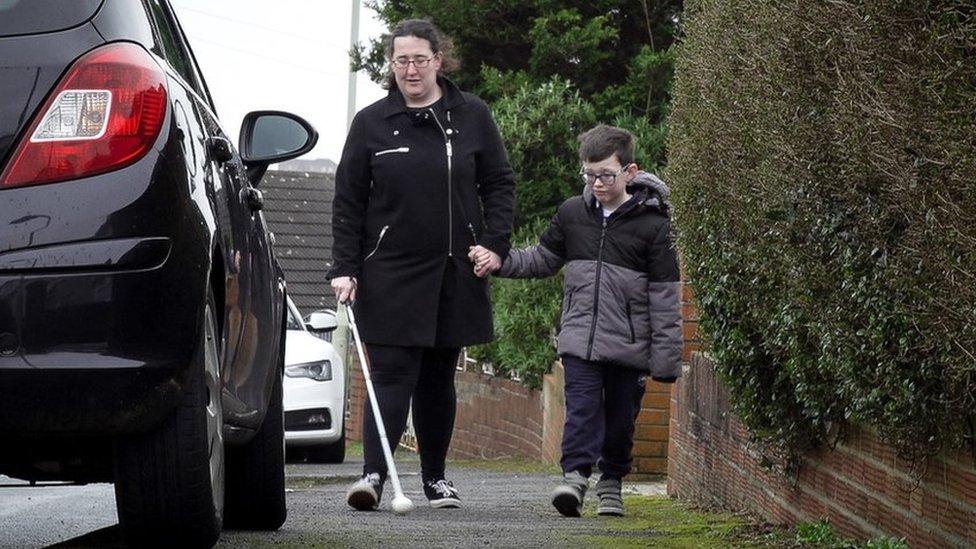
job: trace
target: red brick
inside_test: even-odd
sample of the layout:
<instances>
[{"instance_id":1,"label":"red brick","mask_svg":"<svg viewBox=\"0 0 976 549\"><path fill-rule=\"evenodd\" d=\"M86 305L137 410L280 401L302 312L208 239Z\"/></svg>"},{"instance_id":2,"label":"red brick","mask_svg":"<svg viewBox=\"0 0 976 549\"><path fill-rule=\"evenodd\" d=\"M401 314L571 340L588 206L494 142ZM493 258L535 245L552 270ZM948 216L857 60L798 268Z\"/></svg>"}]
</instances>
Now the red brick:
<instances>
[{"instance_id":1,"label":"red brick","mask_svg":"<svg viewBox=\"0 0 976 549\"><path fill-rule=\"evenodd\" d=\"M912 547L976 546L976 471L970 458L960 459L957 452L944 459L936 458L929 466L920 485L914 487L907 464L896 459L894 451L866 430L854 428L849 438L834 451L826 450L808 455L795 486L781 476L760 467L754 452L747 448L748 433L734 417L721 425L710 423L700 415L710 406L715 414L728 411L714 406L719 402L695 403L704 396L693 392L695 388L680 381L672 401L667 467L669 494L711 505L721 503L733 509L749 509L774 522L788 524L828 517L838 534L861 539L874 535L876 529L886 534L906 538ZM709 368L697 368L693 379L696 387L714 387L716 382ZM637 459L638 468L652 466ZM861 527L861 521L870 525L870 529Z\"/></svg>"},{"instance_id":2,"label":"red brick","mask_svg":"<svg viewBox=\"0 0 976 549\"><path fill-rule=\"evenodd\" d=\"M635 472L643 474L662 474L667 472L667 464L668 460L665 458L639 458L634 460Z\"/></svg>"},{"instance_id":3,"label":"red brick","mask_svg":"<svg viewBox=\"0 0 976 549\"><path fill-rule=\"evenodd\" d=\"M644 409L639 414L637 418L637 425L662 425L667 426L669 421L669 413L665 410L660 410Z\"/></svg>"},{"instance_id":4,"label":"red brick","mask_svg":"<svg viewBox=\"0 0 976 549\"><path fill-rule=\"evenodd\" d=\"M642 425L637 426L635 430L635 440L648 441L657 441L666 442L668 439L669 428L665 426L655 425Z\"/></svg>"},{"instance_id":5,"label":"red brick","mask_svg":"<svg viewBox=\"0 0 976 549\"><path fill-rule=\"evenodd\" d=\"M668 410L670 406L670 394L660 393L651 393L645 395L642 404L644 408L655 410L662 410L660 411Z\"/></svg>"},{"instance_id":6,"label":"red brick","mask_svg":"<svg viewBox=\"0 0 976 549\"><path fill-rule=\"evenodd\" d=\"M633 458L667 458L667 442L657 442L635 441L632 452Z\"/></svg>"}]
</instances>

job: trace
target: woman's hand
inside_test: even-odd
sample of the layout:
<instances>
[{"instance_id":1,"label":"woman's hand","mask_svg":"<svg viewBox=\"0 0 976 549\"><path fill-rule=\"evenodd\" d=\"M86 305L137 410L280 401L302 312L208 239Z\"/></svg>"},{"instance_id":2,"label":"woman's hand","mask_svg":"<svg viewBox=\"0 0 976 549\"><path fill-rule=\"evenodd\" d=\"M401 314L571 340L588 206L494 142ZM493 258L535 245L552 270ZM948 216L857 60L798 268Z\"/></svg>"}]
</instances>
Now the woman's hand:
<instances>
[{"instance_id":1,"label":"woman's hand","mask_svg":"<svg viewBox=\"0 0 976 549\"><path fill-rule=\"evenodd\" d=\"M479 245L469 247L469 259L474 265L474 273L481 278L485 277L497 271L501 268L502 262L500 256L492 251Z\"/></svg>"},{"instance_id":2,"label":"woman's hand","mask_svg":"<svg viewBox=\"0 0 976 549\"><path fill-rule=\"evenodd\" d=\"M348 304L352 303L355 299L356 295L356 279L351 277L345 276L347 277L336 277L331 280L331 286L334 292L336 298L339 303Z\"/></svg>"}]
</instances>

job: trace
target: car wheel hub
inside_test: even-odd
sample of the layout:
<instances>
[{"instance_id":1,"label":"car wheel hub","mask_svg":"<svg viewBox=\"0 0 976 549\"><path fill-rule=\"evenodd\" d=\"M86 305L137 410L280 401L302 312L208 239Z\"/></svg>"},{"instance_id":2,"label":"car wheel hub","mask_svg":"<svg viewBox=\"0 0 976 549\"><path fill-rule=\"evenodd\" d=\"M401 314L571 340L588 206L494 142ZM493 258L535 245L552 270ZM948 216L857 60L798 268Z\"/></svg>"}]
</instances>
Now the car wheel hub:
<instances>
[{"instance_id":1,"label":"car wheel hub","mask_svg":"<svg viewBox=\"0 0 976 549\"><path fill-rule=\"evenodd\" d=\"M205 373L208 401L206 407L209 456L209 466L214 507L220 517L223 513L224 493L224 446L222 429L223 425L220 378L220 367L217 350L217 337L212 309L207 305L205 333L206 340L205 357Z\"/></svg>"}]
</instances>

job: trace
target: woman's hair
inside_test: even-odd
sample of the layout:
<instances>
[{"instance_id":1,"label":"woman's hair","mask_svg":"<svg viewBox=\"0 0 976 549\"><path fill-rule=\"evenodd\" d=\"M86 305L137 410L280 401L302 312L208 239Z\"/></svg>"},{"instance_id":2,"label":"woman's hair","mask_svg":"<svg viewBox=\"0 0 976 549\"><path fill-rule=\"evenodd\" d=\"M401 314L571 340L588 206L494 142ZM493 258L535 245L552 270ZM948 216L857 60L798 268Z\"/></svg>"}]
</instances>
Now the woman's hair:
<instances>
[{"instance_id":1,"label":"woman's hair","mask_svg":"<svg viewBox=\"0 0 976 549\"><path fill-rule=\"evenodd\" d=\"M427 19L407 19L399 22L386 38L385 49L386 60L392 61L394 46L394 40L398 37L412 36L428 41L434 54L441 54L441 73L449 73L458 68L459 63L453 54L453 43L450 37L444 34ZM388 89L395 86L395 78L392 69L388 67L384 87Z\"/></svg>"}]
</instances>

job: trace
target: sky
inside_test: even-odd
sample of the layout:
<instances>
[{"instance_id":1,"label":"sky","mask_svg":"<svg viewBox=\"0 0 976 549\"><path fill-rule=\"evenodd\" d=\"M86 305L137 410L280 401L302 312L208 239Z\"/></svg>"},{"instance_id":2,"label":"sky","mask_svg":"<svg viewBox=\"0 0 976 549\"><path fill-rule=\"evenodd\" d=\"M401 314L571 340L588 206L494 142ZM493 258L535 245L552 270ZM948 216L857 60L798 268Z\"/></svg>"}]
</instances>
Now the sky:
<instances>
[{"instance_id":1,"label":"sky","mask_svg":"<svg viewBox=\"0 0 976 549\"><path fill-rule=\"evenodd\" d=\"M242 119L247 112L265 109L289 111L308 120L319 133L318 145L303 159L327 158L338 162L346 132L352 0L171 0L206 80L225 131L236 141ZM386 92L361 72L357 79L357 111L384 96ZM360 12L359 42L364 43L386 31L385 26L374 18L375 12L363 6Z\"/></svg>"}]
</instances>

